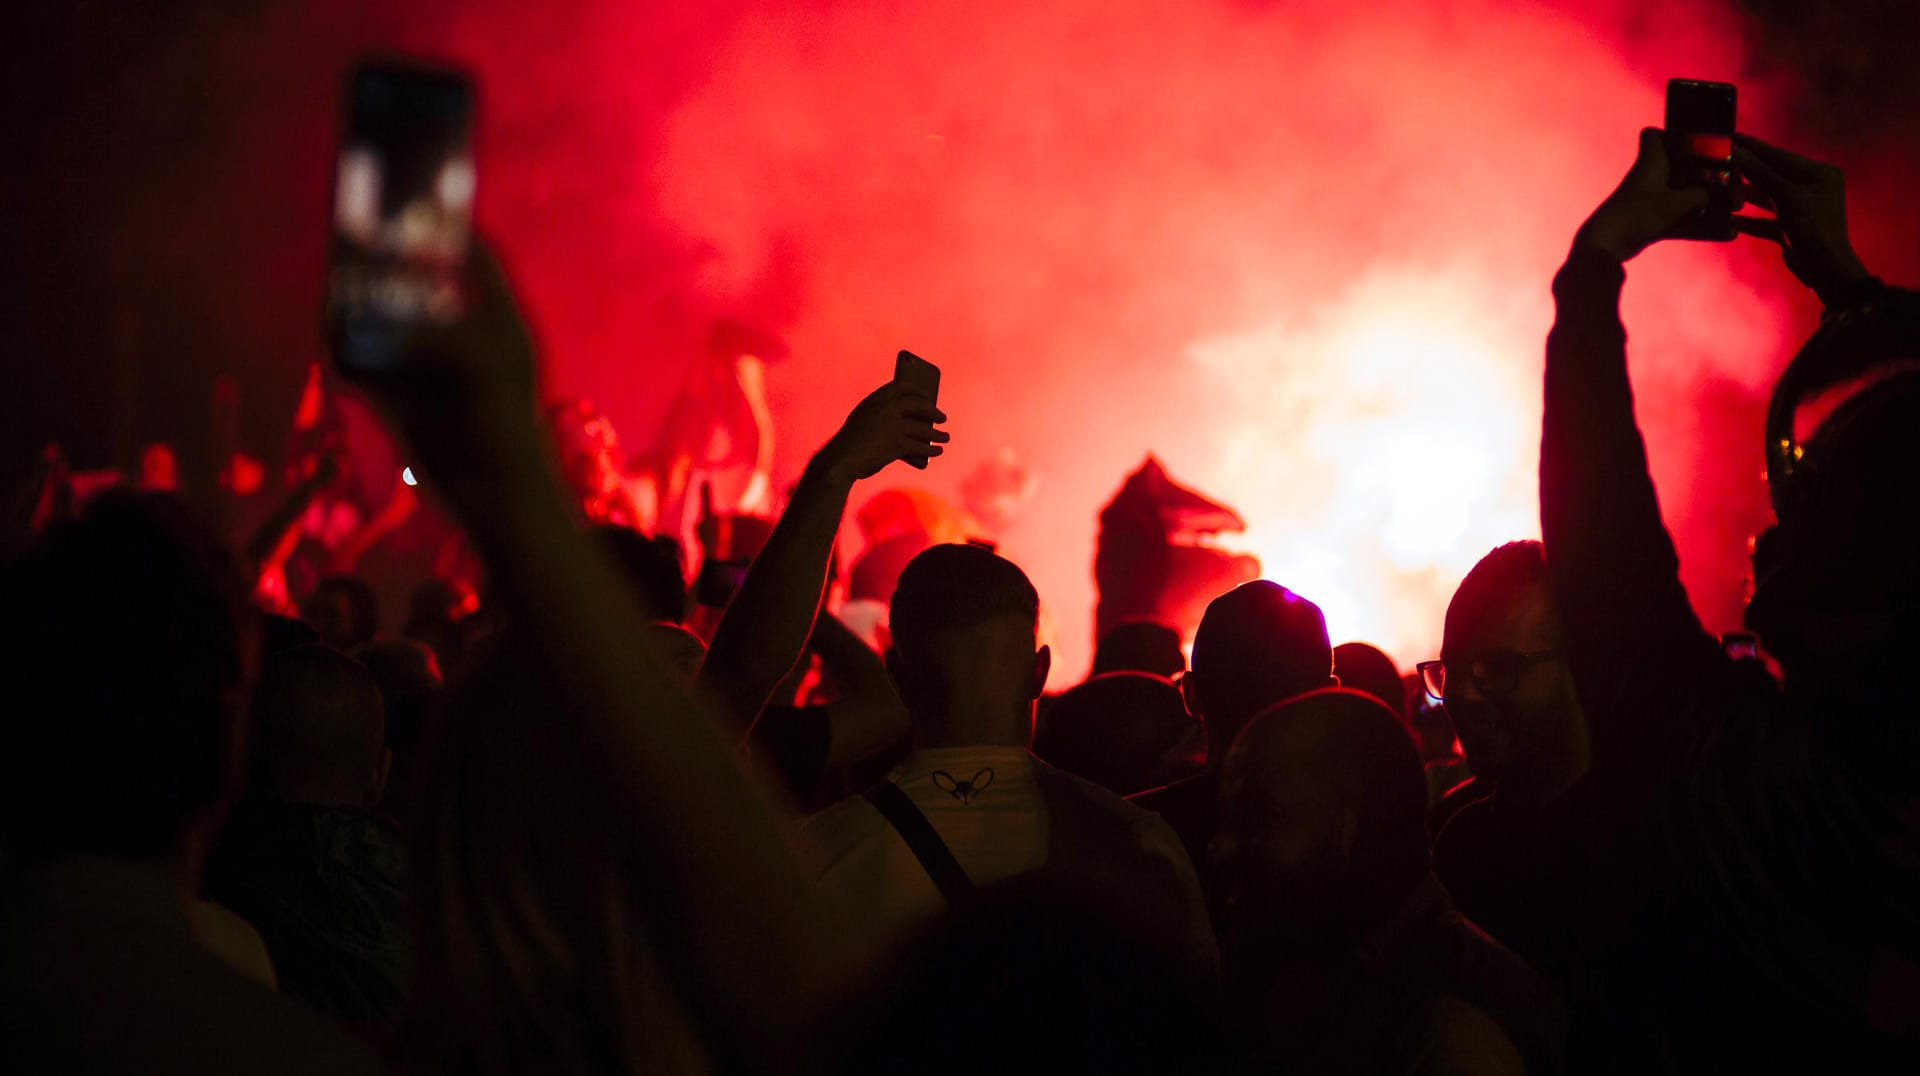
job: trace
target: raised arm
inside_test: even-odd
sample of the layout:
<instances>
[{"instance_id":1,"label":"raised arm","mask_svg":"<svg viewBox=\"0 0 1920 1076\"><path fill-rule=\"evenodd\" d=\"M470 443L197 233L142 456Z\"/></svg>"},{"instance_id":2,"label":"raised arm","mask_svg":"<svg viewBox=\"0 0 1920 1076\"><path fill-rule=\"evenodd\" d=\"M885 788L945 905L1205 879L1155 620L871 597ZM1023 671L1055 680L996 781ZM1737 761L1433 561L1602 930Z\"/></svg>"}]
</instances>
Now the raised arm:
<instances>
[{"instance_id":1,"label":"raised arm","mask_svg":"<svg viewBox=\"0 0 1920 1076\"><path fill-rule=\"evenodd\" d=\"M328 572L336 574L351 574L356 571L361 558L382 540L405 524L417 508L418 499L413 487L397 477L394 488L386 503L377 514L365 522L336 550L328 557Z\"/></svg>"},{"instance_id":2,"label":"raised arm","mask_svg":"<svg viewBox=\"0 0 1920 1076\"><path fill-rule=\"evenodd\" d=\"M629 856L657 883L636 888L634 918L674 972L680 995L719 1057L735 1058L747 1071L788 1072L819 1011L849 973L835 922L813 895L757 790L694 697L646 642L643 613L613 567L577 524L574 504L555 473L536 416L531 346L497 270L480 258L473 313L460 324L415 332L398 376L368 384L410 440L421 467L471 533L521 638L540 641L526 657L544 665L563 694L551 714L555 733L576 743L582 779L598 781L614 796ZM502 795L540 795L544 789L501 790Z\"/></svg>"},{"instance_id":3,"label":"raised arm","mask_svg":"<svg viewBox=\"0 0 1920 1076\"><path fill-rule=\"evenodd\" d=\"M315 460L313 472L299 482L252 533L243 549L247 564L255 577L284 563L291 554L299 539L295 527L314 499L338 476L338 461L332 450L322 450Z\"/></svg>"},{"instance_id":4,"label":"raised arm","mask_svg":"<svg viewBox=\"0 0 1920 1076\"><path fill-rule=\"evenodd\" d=\"M722 700L743 733L751 727L775 689L799 660L813 631L825 587L829 559L854 482L872 476L892 462L907 456L938 456L949 436L934 427L946 417L916 389L889 381L857 404L838 433L814 455L768 540L751 565L717 629L699 681Z\"/></svg>"},{"instance_id":5,"label":"raised arm","mask_svg":"<svg viewBox=\"0 0 1920 1076\"><path fill-rule=\"evenodd\" d=\"M1695 617L1678 579L1678 560L1660 517L1634 412L1618 305L1625 263L1707 200L1700 190L1670 188L1662 133L1642 131L1639 157L1619 187L1583 226L1553 286L1558 317L1548 343L1540 496L1550 575L1566 632L1569 663L1594 727L1597 755L1608 740L1631 753L1639 735L1656 731L1684 701L1684 689L1724 660ZM1879 287L1854 253L1847 231L1843 177L1838 169L1741 135L1733 153L1755 203L1776 212L1775 219L1734 218L1740 230L1782 242L1788 268L1833 308Z\"/></svg>"},{"instance_id":6,"label":"raised arm","mask_svg":"<svg viewBox=\"0 0 1920 1076\"><path fill-rule=\"evenodd\" d=\"M1668 715L1654 713L1645 699L1719 652L1696 618L1679 578L1677 554L1664 526L1635 416L1626 362L1626 335L1617 308L1625 276L1623 264L1708 201L1704 189L1671 189L1661 133L1650 129L1641 134L1639 157L1621 184L1582 227L1553 285L1557 316L1547 344L1540 484L1541 521L1551 583L1564 628L1566 656L1592 724L1597 764L1610 745L1638 742L1643 721L1656 724Z\"/></svg>"}]
</instances>

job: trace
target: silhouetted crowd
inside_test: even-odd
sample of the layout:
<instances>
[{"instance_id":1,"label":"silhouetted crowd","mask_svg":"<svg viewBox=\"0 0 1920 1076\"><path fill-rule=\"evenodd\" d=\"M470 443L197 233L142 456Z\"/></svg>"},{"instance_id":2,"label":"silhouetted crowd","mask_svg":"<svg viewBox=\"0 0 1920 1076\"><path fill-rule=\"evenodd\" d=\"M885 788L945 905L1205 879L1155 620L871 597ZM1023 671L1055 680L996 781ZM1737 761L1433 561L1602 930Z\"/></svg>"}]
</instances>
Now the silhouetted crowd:
<instances>
[{"instance_id":1,"label":"silhouetted crowd","mask_svg":"<svg viewBox=\"0 0 1920 1076\"><path fill-rule=\"evenodd\" d=\"M941 456L948 418L921 389L882 383L811 458L776 519L701 517L692 543L583 496L554 440L593 416L536 400L533 347L501 268L477 251L467 315L407 337L402 376L359 381L464 532L392 635L355 563L411 509L331 524L325 495L339 462L315 441L236 544L173 495L169 460L151 460L144 479L78 495L59 464L16 506L1 596L9 693L0 778L0 1070L16 1073L643 1073L1920 1073L1920 475L1920 296L1883 285L1852 254L1839 171L1743 136L1735 156L1827 316L1779 384L1765 433L1776 527L1757 541L1747 640L1705 632L1683 591L1636 422L1619 304L1627 262L1705 204L1702 189L1671 187L1660 133L1647 131L1631 172L1579 231L1553 285L1540 466L1541 539L1495 548L1458 584L1438 657L1407 668L1366 644L1333 645L1313 597L1261 579L1206 592L1190 643L1183 625L1125 615L1129 561L1103 558L1101 637L1091 678L1052 696L1039 597L1023 570L983 544L888 535L848 577L835 557L852 490L898 460ZM1134 478L1173 488L1155 463Z\"/></svg>"}]
</instances>

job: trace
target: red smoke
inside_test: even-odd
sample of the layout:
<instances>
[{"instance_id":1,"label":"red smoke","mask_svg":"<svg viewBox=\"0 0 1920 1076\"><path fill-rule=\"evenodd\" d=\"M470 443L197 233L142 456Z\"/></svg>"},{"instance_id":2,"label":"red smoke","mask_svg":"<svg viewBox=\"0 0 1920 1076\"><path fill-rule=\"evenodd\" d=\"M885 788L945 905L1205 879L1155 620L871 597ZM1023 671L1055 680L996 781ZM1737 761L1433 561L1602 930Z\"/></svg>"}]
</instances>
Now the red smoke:
<instances>
[{"instance_id":1,"label":"red smoke","mask_svg":"<svg viewBox=\"0 0 1920 1076\"><path fill-rule=\"evenodd\" d=\"M1056 628L1063 676L1078 676L1089 655L1095 513L1149 450L1179 479L1242 510L1268 575L1322 603L1335 636L1379 642L1404 665L1435 653L1444 604L1466 567L1497 542L1535 534L1540 353L1551 315L1548 284L1578 223L1628 166L1640 126L1660 123L1664 79L1674 75L1742 82L1741 126L1767 133L1773 93L1746 77L1741 25L1720 6L1647 3L1087 3L1000 5L934 0L912 4L753 4L696 16L667 5L591 4L560 17L503 11L402 32L408 42L471 61L483 81L481 210L520 276L547 346L552 387L591 396L618 421L629 444L646 441L710 317L737 314L783 334L794 355L769 371L785 481L904 346L941 363L954 445L926 476L896 468L873 485L920 482L951 495L971 468L1008 448L1039 475L1037 495L1001 543L1037 582ZM1762 522L1757 402L1804 327L1782 299L1784 276L1767 250L1675 244L1634 263L1626 306L1641 408L1665 504L1705 618L1717 628L1737 619L1744 537Z\"/></svg>"}]
</instances>

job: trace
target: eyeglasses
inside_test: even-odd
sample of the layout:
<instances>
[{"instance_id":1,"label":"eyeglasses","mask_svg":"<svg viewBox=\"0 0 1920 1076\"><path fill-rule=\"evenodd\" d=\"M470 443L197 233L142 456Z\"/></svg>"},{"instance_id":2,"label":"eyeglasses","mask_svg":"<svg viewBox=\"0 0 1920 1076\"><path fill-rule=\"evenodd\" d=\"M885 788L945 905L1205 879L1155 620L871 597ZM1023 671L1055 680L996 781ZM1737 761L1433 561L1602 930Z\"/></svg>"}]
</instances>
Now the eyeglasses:
<instances>
[{"instance_id":1,"label":"eyeglasses","mask_svg":"<svg viewBox=\"0 0 1920 1076\"><path fill-rule=\"evenodd\" d=\"M1421 662L1416 667L1425 690L1436 700L1445 701L1447 685L1451 677L1464 676L1469 678L1482 695L1496 697L1510 693L1516 688L1520 674L1530 666L1560 656L1557 648L1523 653L1509 650L1487 652L1473 657Z\"/></svg>"}]
</instances>

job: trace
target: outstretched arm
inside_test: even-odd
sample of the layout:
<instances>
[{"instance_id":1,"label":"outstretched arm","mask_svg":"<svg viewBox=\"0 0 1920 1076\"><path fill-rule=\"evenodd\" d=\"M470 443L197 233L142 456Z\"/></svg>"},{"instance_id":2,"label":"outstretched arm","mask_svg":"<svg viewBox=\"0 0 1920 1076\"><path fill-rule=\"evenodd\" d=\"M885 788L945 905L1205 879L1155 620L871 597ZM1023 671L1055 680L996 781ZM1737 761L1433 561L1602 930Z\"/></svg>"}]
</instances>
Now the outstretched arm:
<instances>
[{"instance_id":1,"label":"outstretched arm","mask_svg":"<svg viewBox=\"0 0 1920 1076\"><path fill-rule=\"evenodd\" d=\"M676 986L716 1053L750 1071L788 1072L812 1022L848 974L836 923L812 893L760 795L691 693L647 642L642 611L603 552L577 527L577 508L555 473L536 417L532 349L498 269L477 254L474 306L468 318L455 325L419 329L410 340L400 374L368 384L402 428L425 472L470 531L523 638L540 641L525 657L545 666L559 690L553 732L576 745L583 779L598 781L616 799L615 817L628 853L654 883L634 890L635 918L676 975ZM539 795L542 789L500 789L500 795Z\"/></svg>"},{"instance_id":2,"label":"outstretched arm","mask_svg":"<svg viewBox=\"0 0 1920 1076\"><path fill-rule=\"evenodd\" d=\"M1547 344L1540 487L1542 529L1554 597L1564 627L1566 656L1593 727L1597 766L1616 743L1630 749L1646 730L1629 725L1645 721L1653 728L1667 715L1653 713L1643 698L1646 687L1671 684L1699 662L1716 658L1717 648L1699 624L1679 579L1677 555L1663 523L1634 409L1626 362L1626 335L1617 310L1625 273L1622 265L1708 200L1704 189L1671 189L1661 132L1642 131L1639 157L1620 186L1582 227L1553 286L1557 317Z\"/></svg>"},{"instance_id":3,"label":"outstretched arm","mask_svg":"<svg viewBox=\"0 0 1920 1076\"><path fill-rule=\"evenodd\" d=\"M854 482L871 476L904 456L939 455L949 435L934 426L946 418L919 390L889 381L857 404L839 432L814 456L766 544L754 560L717 629L699 679L721 700L743 733L752 726L774 690L799 660L813 631L825 587L829 559Z\"/></svg>"}]
</instances>

